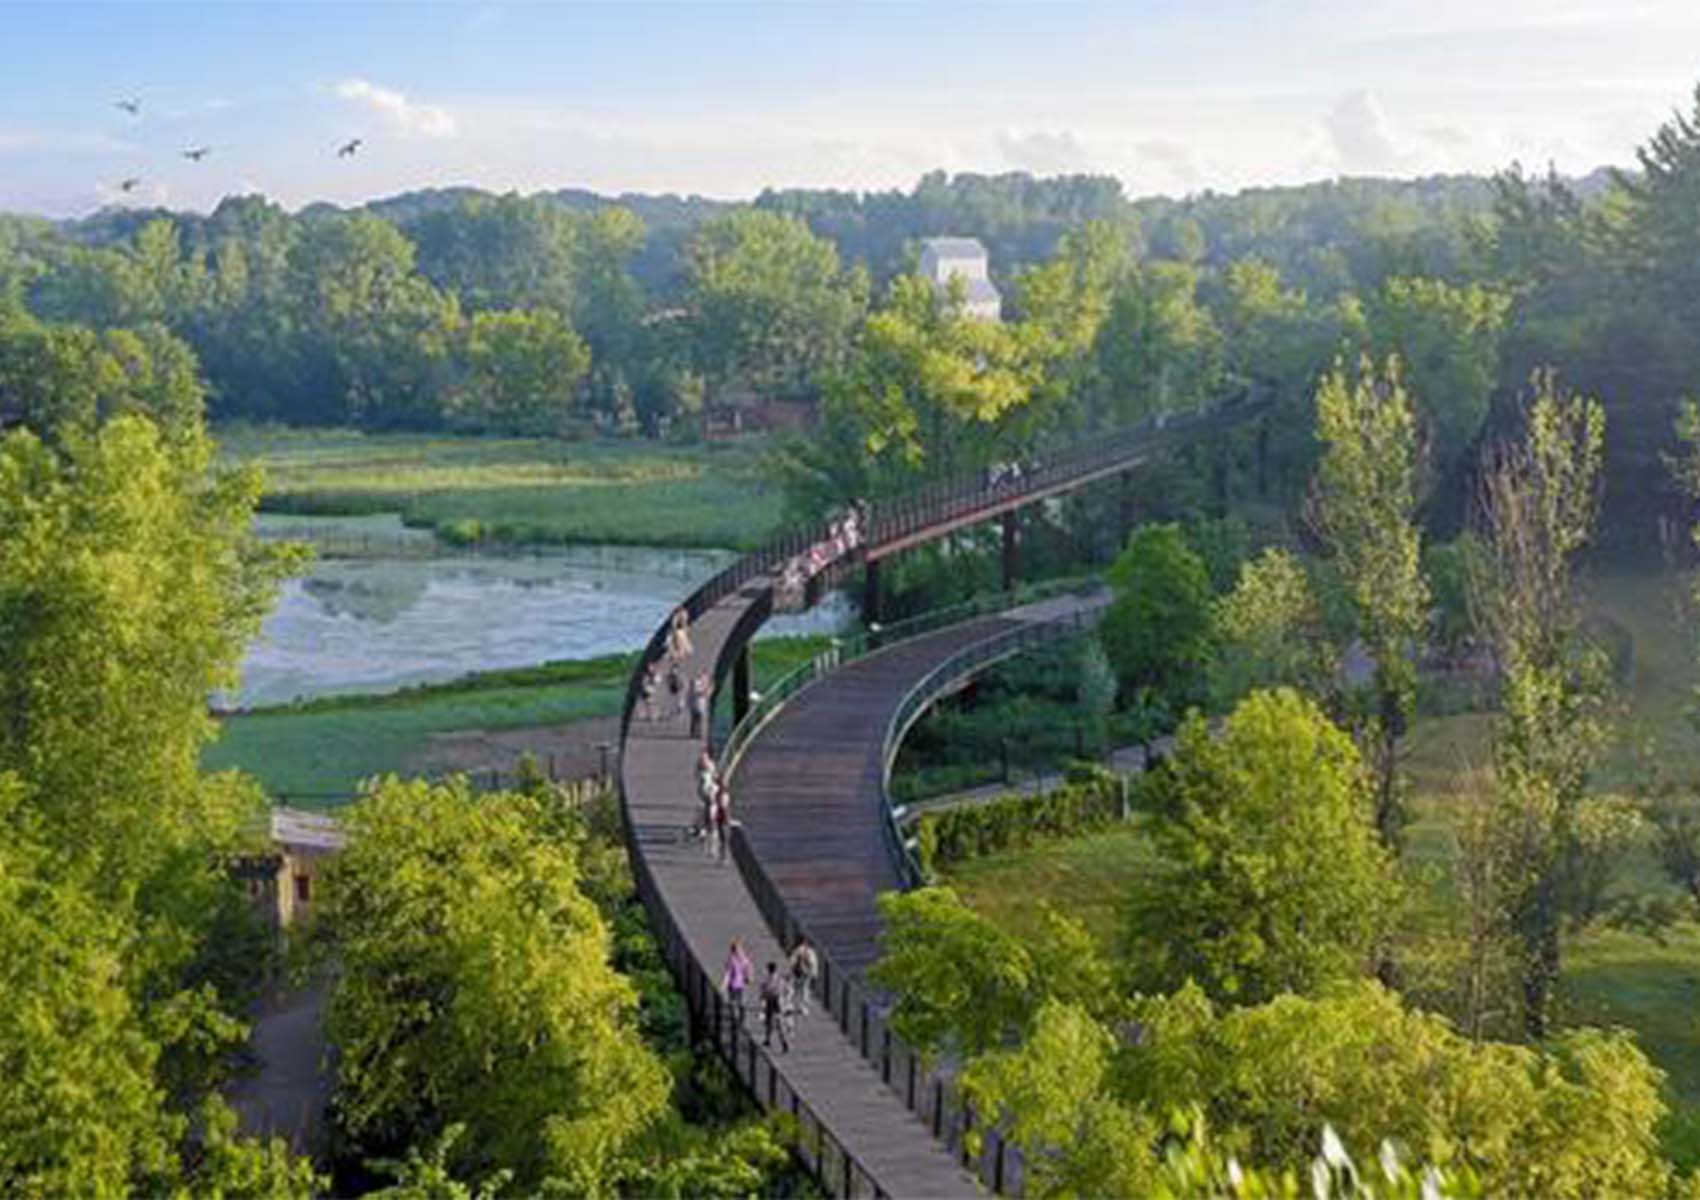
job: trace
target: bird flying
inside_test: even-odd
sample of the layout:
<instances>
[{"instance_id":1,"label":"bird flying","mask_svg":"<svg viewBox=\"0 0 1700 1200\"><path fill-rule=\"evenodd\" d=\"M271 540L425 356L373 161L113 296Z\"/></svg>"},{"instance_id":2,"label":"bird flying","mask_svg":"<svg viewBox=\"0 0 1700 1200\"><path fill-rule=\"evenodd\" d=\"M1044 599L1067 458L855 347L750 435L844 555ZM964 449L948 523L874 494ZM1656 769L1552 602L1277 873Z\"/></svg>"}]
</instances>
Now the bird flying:
<instances>
[{"instance_id":1,"label":"bird flying","mask_svg":"<svg viewBox=\"0 0 1700 1200\"><path fill-rule=\"evenodd\" d=\"M207 156L211 151L211 146L201 146L187 149L182 152L183 157L195 162L199 162Z\"/></svg>"},{"instance_id":2,"label":"bird flying","mask_svg":"<svg viewBox=\"0 0 1700 1200\"><path fill-rule=\"evenodd\" d=\"M363 143L363 139L357 137L340 146L337 152L337 157L342 158L351 157L355 155L361 147Z\"/></svg>"},{"instance_id":3,"label":"bird flying","mask_svg":"<svg viewBox=\"0 0 1700 1200\"><path fill-rule=\"evenodd\" d=\"M139 98L130 98L116 100L113 105L119 108L132 117L139 117L141 109L141 102Z\"/></svg>"},{"instance_id":4,"label":"bird flying","mask_svg":"<svg viewBox=\"0 0 1700 1200\"><path fill-rule=\"evenodd\" d=\"M125 193L131 193L140 185L141 179L134 177L123 179L119 185L121 191Z\"/></svg>"}]
</instances>

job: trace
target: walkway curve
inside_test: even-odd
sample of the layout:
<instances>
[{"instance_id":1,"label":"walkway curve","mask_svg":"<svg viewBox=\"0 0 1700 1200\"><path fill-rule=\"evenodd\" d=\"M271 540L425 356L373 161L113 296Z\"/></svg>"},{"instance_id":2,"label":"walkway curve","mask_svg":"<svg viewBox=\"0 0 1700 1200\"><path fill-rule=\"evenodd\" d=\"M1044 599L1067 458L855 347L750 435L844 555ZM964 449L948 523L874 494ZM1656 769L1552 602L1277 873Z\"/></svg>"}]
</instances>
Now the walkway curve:
<instances>
[{"instance_id":1,"label":"walkway curve","mask_svg":"<svg viewBox=\"0 0 1700 1200\"><path fill-rule=\"evenodd\" d=\"M682 718L650 722L635 719L643 672L664 653L666 626L654 633L629 684L621 724L621 810L636 883L665 956L680 982L697 1034L710 1038L763 1105L798 1117L797 1151L831 1194L850 1196L942 1196L975 1194L979 1185L957 1162L971 1141L972 1112L884 1026L882 1005L861 984L858 973L823 954L822 1008L799 1023L796 1049L784 1055L758 1044L753 1026L733 1018L718 987L721 963L732 938L743 939L758 964L783 961L783 949L770 931L796 928L784 898L764 873L754 832L736 828L731 842L737 869L711 861L682 833L695 817L693 765L701 743L689 737ZM1238 422L1246 413L1232 411L1156 422L1043 452L1015 486L986 487L979 479L939 485L874 511L859 558L871 562L900 549L1136 467L1163 449ZM781 564L823 538L825 530L805 530L737 561L687 598L695 648L689 672L709 671L718 686L773 609L773 575ZM994 1132L986 1131L974 1171L996 1192L1020 1192L1019 1179L1005 1178L1008 1157Z\"/></svg>"}]
</instances>

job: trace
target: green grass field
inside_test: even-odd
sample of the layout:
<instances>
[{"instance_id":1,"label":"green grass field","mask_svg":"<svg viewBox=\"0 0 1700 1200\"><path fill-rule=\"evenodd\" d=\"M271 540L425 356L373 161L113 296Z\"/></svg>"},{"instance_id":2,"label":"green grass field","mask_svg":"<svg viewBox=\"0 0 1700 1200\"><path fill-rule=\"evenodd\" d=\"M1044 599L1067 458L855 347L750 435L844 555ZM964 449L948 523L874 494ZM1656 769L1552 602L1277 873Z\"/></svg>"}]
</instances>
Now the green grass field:
<instances>
[{"instance_id":1,"label":"green grass field","mask_svg":"<svg viewBox=\"0 0 1700 1200\"><path fill-rule=\"evenodd\" d=\"M408 526L431 528L459 541L494 540L515 543L621 543L664 546L749 548L759 544L780 520L780 498L760 468L766 442L756 437L690 447L611 439L576 442L534 438L496 438L411 434L369 434L343 429L297 429L232 425L216 431L224 459L263 466L267 479L262 508L270 512L321 515L357 515L399 510Z\"/></svg>"},{"instance_id":2,"label":"green grass field","mask_svg":"<svg viewBox=\"0 0 1700 1200\"><path fill-rule=\"evenodd\" d=\"M336 697L231 716L223 720L220 738L206 751L202 762L210 770L239 769L259 780L272 796L303 807L331 807L355 793L361 780L380 774L418 774L431 737L466 731L523 730L618 714L635 655L615 655L589 660L478 674L456 682L412 688L386 696ZM751 669L758 689L824 648L827 638L786 636L755 643Z\"/></svg>"},{"instance_id":3,"label":"green grass field","mask_svg":"<svg viewBox=\"0 0 1700 1200\"><path fill-rule=\"evenodd\" d=\"M1675 1108L1666 1130L1666 1148L1684 1165L1700 1158L1700 924L1685 921L1657 936L1595 926L1566 939L1560 1003L1567 1020L1630 1028L1668 1077ZM1700 740L1687 717L1697 679L1693 631L1680 612L1681 582L1660 574L1613 574L1589 581L1590 606L1628 631L1634 639L1633 666L1622 703L1623 735L1601 763L1600 786L1621 788L1630 775L1637 746L1652 742L1671 771L1700 781ZM1119 936L1118 905L1153 863L1151 846L1136 828L1125 828L968 861L953 868L947 880L972 906L1018 932L1036 931L1040 899L1082 920L1112 954ZM1457 851L1451 823L1460 793L1491 786L1488 715L1475 713L1419 720L1412 729L1405 766L1413 793L1414 820L1407 831L1407 857L1418 869L1435 868L1435 884L1425 903L1438 906L1418 919L1444 921L1443 906L1453 902L1447 871ZM1671 887L1648 852L1631 853L1615 885L1625 892L1669 891Z\"/></svg>"}]
</instances>

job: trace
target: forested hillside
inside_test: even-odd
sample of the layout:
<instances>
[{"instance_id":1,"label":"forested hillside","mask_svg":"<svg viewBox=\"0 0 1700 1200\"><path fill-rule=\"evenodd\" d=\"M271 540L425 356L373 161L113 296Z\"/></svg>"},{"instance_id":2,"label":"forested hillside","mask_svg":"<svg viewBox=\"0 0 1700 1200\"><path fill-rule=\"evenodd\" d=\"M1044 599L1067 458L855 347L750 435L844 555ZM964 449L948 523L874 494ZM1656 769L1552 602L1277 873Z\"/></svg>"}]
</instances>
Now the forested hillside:
<instances>
[{"instance_id":1,"label":"forested hillside","mask_svg":"<svg viewBox=\"0 0 1700 1200\"><path fill-rule=\"evenodd\" d=\"M824 431L780 463L800 504L811 506L1021 451L1046 432L1109 424L1253 391L1276 405L1265 445L1212 467L1218 492L1288 500L1309 475L1315 448L1308 415L1315 380L1339 358L1396 353L1425 418L1427 516L1455 525L1477 446L1543 363L1607 405L1607 543L1651 548L1675 509L1658 468L1676 406L1700 367L1693 198L1700 185L1700 135L1680 116L1652 136L1637 173L1596 174L1575 183L1511 168L1498 176L1335 181L1222 195L1130 200L1114 178L927 174L908 192L765 191L747 206L687 196L496 195L460 188L405 194L349 212L318 204L293 215L257 196L227 198L209 215L115 209L63 226L23 217L0 219L0 289L7 321L0 373L25 369L72 324L99 331L163 326L193 347L208 386L211 417L396 429L544 433L689 431L703 409L770 396L820 401ZM904 282L919 238L945 233L982 238L1006 301L1004 331L962 331ZM949 397L899 363L905 344L928 345L971 377ZM903 411L850 412L882 370Z\"/></svg>"}]
</instances>

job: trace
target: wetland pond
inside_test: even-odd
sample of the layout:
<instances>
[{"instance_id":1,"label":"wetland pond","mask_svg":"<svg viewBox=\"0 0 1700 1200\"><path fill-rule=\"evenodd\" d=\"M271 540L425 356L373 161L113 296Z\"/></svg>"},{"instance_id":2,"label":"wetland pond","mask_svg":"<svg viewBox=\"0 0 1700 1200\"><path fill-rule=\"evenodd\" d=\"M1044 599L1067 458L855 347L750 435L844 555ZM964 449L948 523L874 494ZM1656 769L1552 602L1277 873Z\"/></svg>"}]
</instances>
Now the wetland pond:
<instances>
[{"instance_id":1,"label":"wetland pond","mask_svg":"<svg viewBox=\"0 0 1700 1200\"><path fill-rule=\"evenodd\" d=\"M730 552L618 546L565 547L521 554L476 554L442 546L427 532L404 529L396 517L324 518L262 515L256 524L262 536L314 542L321 553L305 576L287 582L244 662L241 687L220 702L247 708L335 694L390 692L409 685L450 680L473 672L630 651L641 647L678 601L735 556ZM766 633L834 632L849 615L842 597L834 597L812 613L770 621Z\"/></svg>"}]
</instances>

